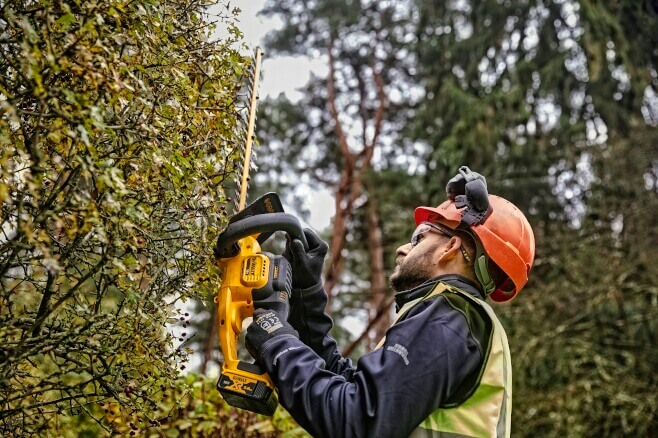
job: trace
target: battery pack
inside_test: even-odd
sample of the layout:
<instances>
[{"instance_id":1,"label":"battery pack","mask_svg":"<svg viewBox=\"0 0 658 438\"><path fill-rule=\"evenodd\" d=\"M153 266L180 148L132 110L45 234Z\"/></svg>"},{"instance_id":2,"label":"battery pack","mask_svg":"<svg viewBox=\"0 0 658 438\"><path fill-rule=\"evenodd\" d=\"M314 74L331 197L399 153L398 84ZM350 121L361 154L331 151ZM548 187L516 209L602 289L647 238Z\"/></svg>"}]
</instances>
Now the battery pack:
<instances>
[{"instance_id":1,"label":"battery pack","mask_svg":"<svg viewBox=\"0 0 658 438\"><path fill-rule=\"evenodd\" d=\"M278 405L278 399L274 390L265 379L262 380L254 378L254 374L244 374L238 370L223 370L219 378L217 385L218 390L226 402L231 406L252 411L260 414L272 416Z\"/></svg>"}]
</instances>

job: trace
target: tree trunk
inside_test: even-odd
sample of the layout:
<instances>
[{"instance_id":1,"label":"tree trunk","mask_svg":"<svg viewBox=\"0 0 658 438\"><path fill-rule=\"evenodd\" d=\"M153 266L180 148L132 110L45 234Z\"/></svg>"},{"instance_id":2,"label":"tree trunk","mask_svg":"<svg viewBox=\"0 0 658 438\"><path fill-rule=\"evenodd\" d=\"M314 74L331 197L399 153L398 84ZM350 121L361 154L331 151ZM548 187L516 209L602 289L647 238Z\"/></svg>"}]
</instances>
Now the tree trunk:
<instances>
[{"instance_id":1,"label":"tree trunk","mask_svg":"<svg viewBox=\"0 0 658 438\"><path fill-rule=\"evenodd\" d=\"M333 221L333 234L330 247L330 263L325 274L325 289L329 297L327 307L330 307L333 289L337 283L343 267L343 250L345 246L348 225L353 212L354 203L363 194L362 171L370 167L372 159L381 129L385 107L387 103L381 71L377 69L373 59L369 68L371 69L377 96L377 107L373 117L370 121L365 107L366 101L370 99L365 86L360 86L361 112L363 131L361 148L360 152L351 152L349 145L349 141L339 118L339 111L336 103L337 93L335 86L335 72L334 41L331 40L328 47L329 71L327 78L327 89L329 110L334 124L334 131L338 139L343 165L340 180L335 191L335 201L336 211ZM370 124L374 128L372 137L368 139L366 135L366 127ZM356 75L361 85L364 80L361 76Z\"/></svg>"},{"instance_id":2,"label":"tree trunk","mask_svg":"<svg viewBox=\"0 0 658 438\"><path fill-rule=\"evenodd\" d=\"M383 243L380 215L376 204L371 197L368 203L367 208L367 221L368 249L371 274L371 296L369 310L369 320L373 320L383 309L385 313L380 316L368 335L368 342L367 347L370 351L378 341L383 337L391 322L390 314L384 306L388 307L387 300L388 297L386 279L384 268Z\"/></svg>"}]
</instances>

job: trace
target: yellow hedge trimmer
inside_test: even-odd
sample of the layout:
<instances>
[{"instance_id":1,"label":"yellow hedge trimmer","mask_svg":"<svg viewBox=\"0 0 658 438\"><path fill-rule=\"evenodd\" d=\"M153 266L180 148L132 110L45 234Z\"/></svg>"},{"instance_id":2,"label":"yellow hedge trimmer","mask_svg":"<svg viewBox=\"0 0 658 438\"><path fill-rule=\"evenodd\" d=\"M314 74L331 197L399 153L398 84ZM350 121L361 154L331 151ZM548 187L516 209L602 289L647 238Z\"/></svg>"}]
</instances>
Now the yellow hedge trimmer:
<instances>
[{"instance_id":1,"label":"yellow hedge trimmer","mask_svg":"<svg viewBox=\"0 0 658 438\"><path fill-rule=\"evenodd\" d=\"M245 208L251 158L261 52L257 49L250 82L251 94L247 134L241 178L238 182L239 201L236 214L232 216L227 227L219 236L214 254L220 269L221 286L215 300L217 307L219 340L224 360L217 388L229 405L266 415L272 415L278 405L278 401L273 383L264 370L256 364L238 360L237 347L243 321L253 315L253 301L281 301L290 299L292 275L289 263L283 256L262 252L260 245L276 231L285 231L291 238L301 240L308 247L300 223L296 217L285 213L277 195L270 192Z\"/></svg>"}]
</instances>

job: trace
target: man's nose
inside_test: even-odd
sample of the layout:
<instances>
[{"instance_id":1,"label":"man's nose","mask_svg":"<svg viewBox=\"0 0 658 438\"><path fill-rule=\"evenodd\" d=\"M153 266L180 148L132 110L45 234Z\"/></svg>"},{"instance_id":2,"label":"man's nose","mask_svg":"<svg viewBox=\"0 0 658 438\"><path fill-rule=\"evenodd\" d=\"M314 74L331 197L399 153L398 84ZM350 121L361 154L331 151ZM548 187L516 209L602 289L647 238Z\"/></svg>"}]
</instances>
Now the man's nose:
<instances>
[{"instance_id":1,"label":"man's nose","mask_svg":"<svg viewBox=\"0 0 658 438\"><path fill-rule=\"evenodd\" d=\"M407 244L401 246L397 248L396 253L397 258L401 257L405 257L409 252L412 246L411 247L411 243L407 243Z\"/></svg>"}]
</instances>

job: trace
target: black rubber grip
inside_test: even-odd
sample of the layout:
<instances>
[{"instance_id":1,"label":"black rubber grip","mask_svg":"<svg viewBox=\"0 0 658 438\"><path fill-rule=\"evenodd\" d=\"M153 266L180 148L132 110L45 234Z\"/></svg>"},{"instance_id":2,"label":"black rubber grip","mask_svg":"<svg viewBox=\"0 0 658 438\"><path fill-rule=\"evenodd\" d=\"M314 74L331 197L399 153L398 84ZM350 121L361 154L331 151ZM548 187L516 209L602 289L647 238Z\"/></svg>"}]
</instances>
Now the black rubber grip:
<instances>
[{"instance_id":1,"label":"black rubber grip","mask_svg":"<svg viewBox=\"0 0 658 438\"><path fill-rule=\"evenodd\" d=\"M292 239L299 239L303 244L305 249L309 248L299 220L293 215L286 213L267 213L248 217L228 225L218 238L214 253L216 258L224 258L233 257L239 253L239 249L235 243L242 238L256 234L279 231L283 231L290 235Z\"/></svg>"}]
</instances>

